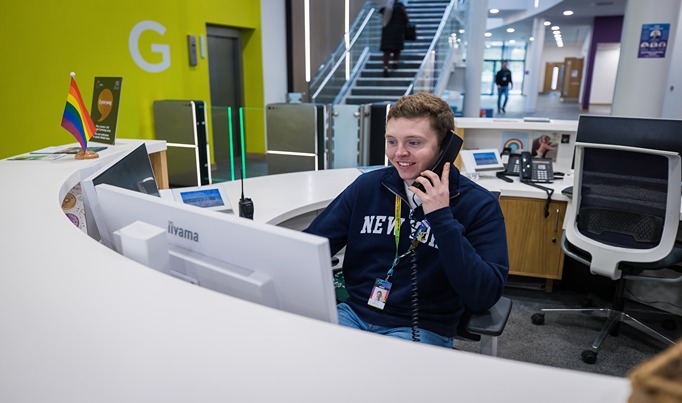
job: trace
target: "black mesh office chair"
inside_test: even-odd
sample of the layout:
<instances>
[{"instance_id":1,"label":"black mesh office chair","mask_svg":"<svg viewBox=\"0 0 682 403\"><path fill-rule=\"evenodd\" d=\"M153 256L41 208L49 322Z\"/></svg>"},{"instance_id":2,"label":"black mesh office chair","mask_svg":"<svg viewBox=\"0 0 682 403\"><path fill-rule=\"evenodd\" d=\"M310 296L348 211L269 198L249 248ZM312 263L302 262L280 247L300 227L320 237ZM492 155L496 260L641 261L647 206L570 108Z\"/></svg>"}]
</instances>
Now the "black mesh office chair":
<instances>
[{"instance_id":1,"label":"black mesh office chair","mask_svg":"<svg viewBox=\"0 0 682 403\"><path fill-rule=\"evenodd\" d=\"M682 281L682 275L671 279L643 275L642 271L669 268L681 272L674 265L682 261L682 247L676 243L680 214L681 184L680 157L678 153L612 145L576 143L575 175L572 198L567 211L562 246L566 255L589 266L591 273L608 277L618 282L611 309L582 308L578 309L542 309L542 313L533 314L532 321L536 324L544 324L546 313L569 313L605 317L606 322L589 350L582 351L582 360L590 364L596 362L598 352L607 335L616 333L620 323L625 323L666 344L675 344L672 340L646 325L624 311L624 290L626 281L643 281L676 282Z\"/></svg>"},{"instance_id":2,"label":"black mesh office chair","mask_svg":"<svg viewBox=\"0 0 682 403\"><path fill-rule=\"evenodd\" d=\"M457 332L457 338L460 339L480 342L479 352L486 355L497 356L497 343L498 337L502 334L510 315L513 303L511 299L502 296L495 305L486 311L482 312L473 312L467 309L460 321Z\"/></svg>"},{"instance_id":3,"label":"black mesh office chair","mask_svg":"<svg viewBox=\"0 0 682 403\"><path fill-rule=\"evenodd\" d=\"M474 341L480 341L480 353L492 356L497 356L497 343L498 337L502 334L510 315L513 303L511 299L502 296L493 307L483 312L473 312L467 308L464 313L458 325L457 334L458 339ZM497 190L492 192L499 199L501 194Z\"/></svg>"},{"instance_id":4,"label":"black mesh office chair","mask_svg":"<svg viewBox=\"0 0 682 403\"><path fill-rule=\"evenodd\" d=\"M458 325L457 334L455 339L470 341L480 342L479 352L484 355L497 356L497 343L498 337L502 334L510 315L513 302L509 298L502 296L494 306L487 310L482 312L476 312L466 309ZM342 269L334 269L334 283L336 291L337 304L343 302L348 296L343 278ZM337 259L335 264L339 264Z\"/></svg>"}]
</instances>

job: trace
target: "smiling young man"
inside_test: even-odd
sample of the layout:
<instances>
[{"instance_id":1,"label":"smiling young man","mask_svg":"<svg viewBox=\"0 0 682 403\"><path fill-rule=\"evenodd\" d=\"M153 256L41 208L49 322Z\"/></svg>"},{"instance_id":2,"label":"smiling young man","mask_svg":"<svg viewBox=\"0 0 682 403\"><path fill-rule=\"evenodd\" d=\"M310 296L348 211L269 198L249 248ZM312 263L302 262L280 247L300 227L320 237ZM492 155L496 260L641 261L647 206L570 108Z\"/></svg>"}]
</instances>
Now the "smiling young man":
<instances>
[{"instance_id":1,"label":"smiling young man","mask_svg":"<svg viewBox=\"0 0 682 403\"><path fill-rule=\"evenodd\" d=\"M508 271L507 245L503 215L495 196L459 173L450 163L446 164L440 177L430 170L440 152L440 145L448 130L454 130L454 115L449 105L437 96L424 92L400 98L390 109L387 117L385 153L393 166L362 174L329 205L305 231L329 238L332 256L345 246L343 273L349 298L337 307L341 325L430 344L450 347L465 306L474 311L484 310L495 304L502 294ZM382 292L384 303L380 308L370 300L378 292ZM415 181L423 184L425 192L411 186Z\"/></svg>"}]
</instances>

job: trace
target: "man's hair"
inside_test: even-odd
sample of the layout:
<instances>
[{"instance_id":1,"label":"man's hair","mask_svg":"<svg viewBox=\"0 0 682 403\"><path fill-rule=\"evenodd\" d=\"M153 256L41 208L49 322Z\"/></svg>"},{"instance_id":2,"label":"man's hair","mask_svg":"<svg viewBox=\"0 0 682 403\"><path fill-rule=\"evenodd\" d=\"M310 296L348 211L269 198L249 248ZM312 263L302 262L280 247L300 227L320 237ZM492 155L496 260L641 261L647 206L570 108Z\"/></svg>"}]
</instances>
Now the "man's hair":
<instances>
[{"instance_id":1,"label":"man's hair","mask_svg":"<svg viewBox=\"0 0 682 403\"><path fill-rule=\"evenodd\" d=\"M401 97L389 110L386 122L394 118L405 118L409 119L413 118L428 117L432 128L438 135L439 146L445 136L446 132L455 128L454 121L454 114L451 107L441 98L433 94L425 92L418 93Z\"/></svg>"}]
</instances>

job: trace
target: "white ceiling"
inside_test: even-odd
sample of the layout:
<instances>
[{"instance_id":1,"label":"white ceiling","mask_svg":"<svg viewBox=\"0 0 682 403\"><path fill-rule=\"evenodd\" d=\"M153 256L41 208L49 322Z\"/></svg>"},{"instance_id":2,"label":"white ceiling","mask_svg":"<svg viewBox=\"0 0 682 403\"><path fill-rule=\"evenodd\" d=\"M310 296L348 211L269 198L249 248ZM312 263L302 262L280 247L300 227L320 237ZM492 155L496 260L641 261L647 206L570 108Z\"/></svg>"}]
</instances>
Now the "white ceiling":
<instances>
[{"instance_id":1,"label":"white ceiling","mask_svg":"<svg viewBox=\"0 0 682 403\"><path fill-rule=\"evenodd\" d=\"M490 0L488 4L489 8L495 7L501 10L495 15L489 13L488 30L493 35L485 41L508 41L513 39L519 42L528 42L528 38L532 36L533 22L534 17L541 17L560 27L564 46L576 46L581 47L591 31L594 17L615 16L624 16L626 0L538 0L540 10L545 9L535 15L534 1L527 1L523 2L504 0ZM549 25L545 33L545 46L557 46ZM571 10L575 13L571 16L563 16L564 10ZM505 30L510 27L515 29L514 33L509 33ZM530 3L530 7L523 6Z\"/></svg>"}]
</instances>

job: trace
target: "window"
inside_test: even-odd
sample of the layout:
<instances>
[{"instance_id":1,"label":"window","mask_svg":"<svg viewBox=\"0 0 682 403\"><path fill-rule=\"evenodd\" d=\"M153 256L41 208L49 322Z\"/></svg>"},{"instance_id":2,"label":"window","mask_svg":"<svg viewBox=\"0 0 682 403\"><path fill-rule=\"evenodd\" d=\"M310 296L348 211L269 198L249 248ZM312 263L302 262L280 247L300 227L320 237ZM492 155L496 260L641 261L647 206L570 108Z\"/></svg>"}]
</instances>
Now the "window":
<instances>
[{"instance_id":1,"label":"window","mask_svg":"<svg viewBox=\"0 0 682 403\"><path fill-rule=\"evenodd\" d=\"M486 42L484 53L484 60L481 81L481 95L492 95L496 94L495 78L496 73L501 69L501 60L508 60L508 67L512 73L513 88L510 90L510 94L522 94L525 76L525 62L527 50L527 43L507 44L500 41Z\"/></svg>"}]
</instances>

